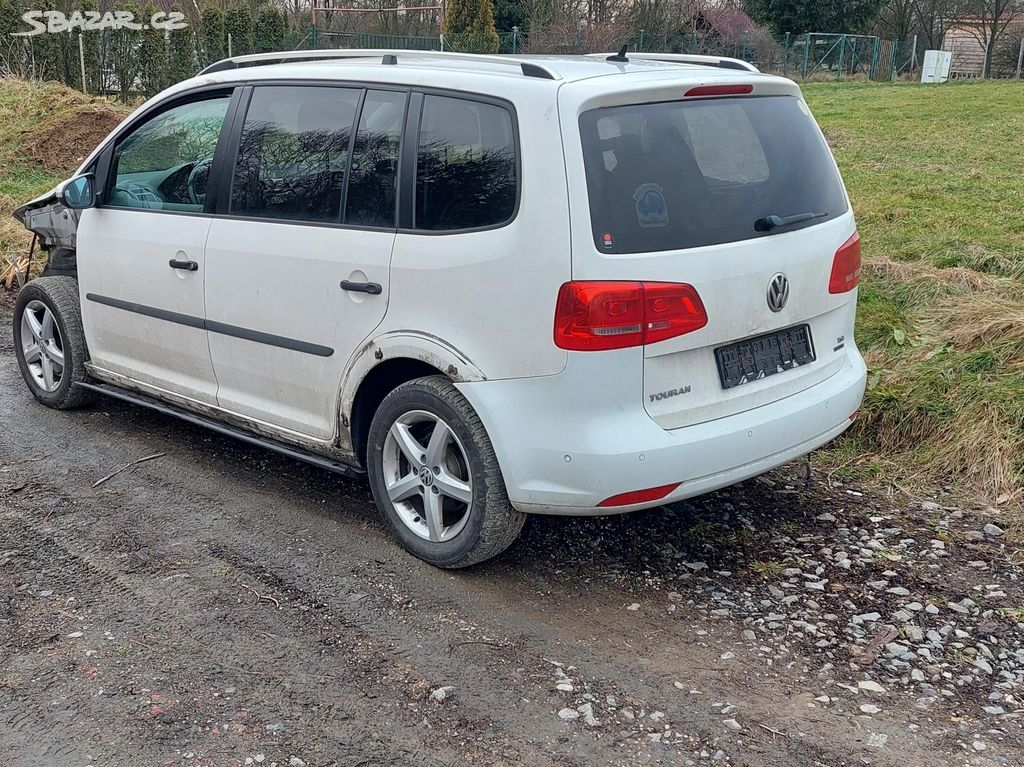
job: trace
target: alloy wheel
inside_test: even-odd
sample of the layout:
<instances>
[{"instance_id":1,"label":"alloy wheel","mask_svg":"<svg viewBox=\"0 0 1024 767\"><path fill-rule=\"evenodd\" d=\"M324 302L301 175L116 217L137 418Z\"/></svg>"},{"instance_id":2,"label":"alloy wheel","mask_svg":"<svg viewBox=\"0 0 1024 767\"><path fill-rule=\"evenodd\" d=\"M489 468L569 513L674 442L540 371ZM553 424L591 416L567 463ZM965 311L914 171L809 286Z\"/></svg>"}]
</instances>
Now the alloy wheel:
<instances>
[{"instance_id":1,"label":"alloy wheel","mask_svg":"<svg viewBox=\"0 0 1024 767\"><path fill-rule=\"evenodd\" d=\"M52 310L39 300L32 300L27 304L23 313L20 328L20 341L25 361L34 383L41 390L48 393L56 391L59 387L63 377L65 366L64 348L58 324Z\"/></svg>"},{"instance_id":2,"label":"alloy wheel","mask_svg":"<svg viewBox=\"0 0 1024 767\"><path fill-rule=\"evenodd\" d=\"M455 538L463 529L469 519L473 495L472 475L465 450L452 429L438 415L422 410L414 410L401 415L389 429L383 448L383 472L388 498L398 516L411 531L421 538L434 542L444 542Z\"/></svg>"}]
</instances>

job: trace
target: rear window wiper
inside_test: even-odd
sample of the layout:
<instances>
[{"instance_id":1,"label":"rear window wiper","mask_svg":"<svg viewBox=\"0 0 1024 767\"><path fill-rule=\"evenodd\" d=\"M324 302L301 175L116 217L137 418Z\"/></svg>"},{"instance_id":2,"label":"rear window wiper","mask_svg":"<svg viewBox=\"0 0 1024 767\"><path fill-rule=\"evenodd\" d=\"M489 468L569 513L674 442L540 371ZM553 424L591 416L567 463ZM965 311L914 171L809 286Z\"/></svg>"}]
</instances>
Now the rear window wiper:
<instances>
[{"instance_id":1,"label":"rear window wiper","mask_svg":"<svg viewBox=\"0 0 1024 767\"><path fill-rule=\"evenodd\" d=\"M829 215L826 211L822 213L803 213L785 217L781 217L777 215L770 215L757 219L754 223L755 230L759 232L768 232L781 227L793 225Z\"/></svg>"}]
</instances>

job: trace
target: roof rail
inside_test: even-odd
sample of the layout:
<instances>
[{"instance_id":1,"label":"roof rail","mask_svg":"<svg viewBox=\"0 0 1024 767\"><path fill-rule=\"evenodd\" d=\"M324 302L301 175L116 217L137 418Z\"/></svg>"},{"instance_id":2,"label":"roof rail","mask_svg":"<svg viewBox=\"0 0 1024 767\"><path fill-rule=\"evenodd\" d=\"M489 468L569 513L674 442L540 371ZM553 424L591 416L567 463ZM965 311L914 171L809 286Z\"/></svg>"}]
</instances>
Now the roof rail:
<instances>
[{"instance_id":1,"label":"roof rail","mask_svg":"<svg viewBox=\"0 0 1024 767\"><path fill-rule=\"evenodd\" d=\"M634 52L629 54L630 60L650 60L663 62L696 65L752 72L759 72L758 68L743 60L733 58L692 54L658 53L646 53ZM607 53L588 54L594 58L607 57Z\"/></svg>"},{"instance_id":2,"label":"roof rail","mask_svg":"<svg viewBox=\"0 0 1024 767\"><path fill-rule=\"evenodd\" d=\"M554 80L560 79L552 70L539 64L519 60L514 56L505 56L461 53L444 51L426 51L402 49L327 49L325 50L305 50L242 55L220 60L204 68L199 75L235 69L248 65L256 66L277 63L340 59L356 59L380 57L383 64L391 64L400 63L402 57L433 58L444 60L479 62L517 67L526 76Z\"/></svg>"}]
</instances>

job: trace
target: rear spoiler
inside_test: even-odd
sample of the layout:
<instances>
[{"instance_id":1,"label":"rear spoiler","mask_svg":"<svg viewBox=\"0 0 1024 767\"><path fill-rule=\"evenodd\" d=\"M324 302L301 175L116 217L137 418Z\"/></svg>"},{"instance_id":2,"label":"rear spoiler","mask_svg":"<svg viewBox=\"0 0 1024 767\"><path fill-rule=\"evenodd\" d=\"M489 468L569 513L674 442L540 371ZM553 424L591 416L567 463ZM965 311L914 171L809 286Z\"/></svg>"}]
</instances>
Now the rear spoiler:
<instances>
[{"instance_id":1,"label":"rear spoiler","mask_svg":"<svg viewBox=\"0 0 1024 767\"><path fill-rule=\"evenodd\" d=\"M630 52L627 57L631 60L642 60L712 67L759 73L757 67L741 59L693 54L653 53ZM599 53L588 56L605 58L614 54Z\"/></svg>"}]
</instances>

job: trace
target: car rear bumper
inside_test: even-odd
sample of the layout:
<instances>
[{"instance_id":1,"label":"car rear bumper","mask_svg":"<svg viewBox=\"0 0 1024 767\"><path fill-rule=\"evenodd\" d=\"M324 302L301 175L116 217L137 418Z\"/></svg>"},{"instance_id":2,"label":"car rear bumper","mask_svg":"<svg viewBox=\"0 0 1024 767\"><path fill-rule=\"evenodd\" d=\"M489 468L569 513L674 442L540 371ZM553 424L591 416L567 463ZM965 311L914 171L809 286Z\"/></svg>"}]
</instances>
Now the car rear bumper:
<instances>
[{"instance_id":1,"label":"car rear bumper","mask_svg":"<svg viewBox=\"0 0 1024 767\"><path fill-rule=\"evenodd\" d=\"M843 367L828 379L789 397L744 412L669 431L662 429L649 417L642 403L642 375L621 372L642 369L642 360L632 358L635 350L575 355L561 375L538 378L474 382L457 385L480 416L494 445L512 504L522 512L571 515L603 515L638 510L688 498L756 476L807 453L837 437L851 424L851 417L860 406L865 389L866 367L858 349L850 342ZM662 499L625 506L597 507L602 501L618 494L676 483L680 485Z\"/></svg>"}]
</instances>

